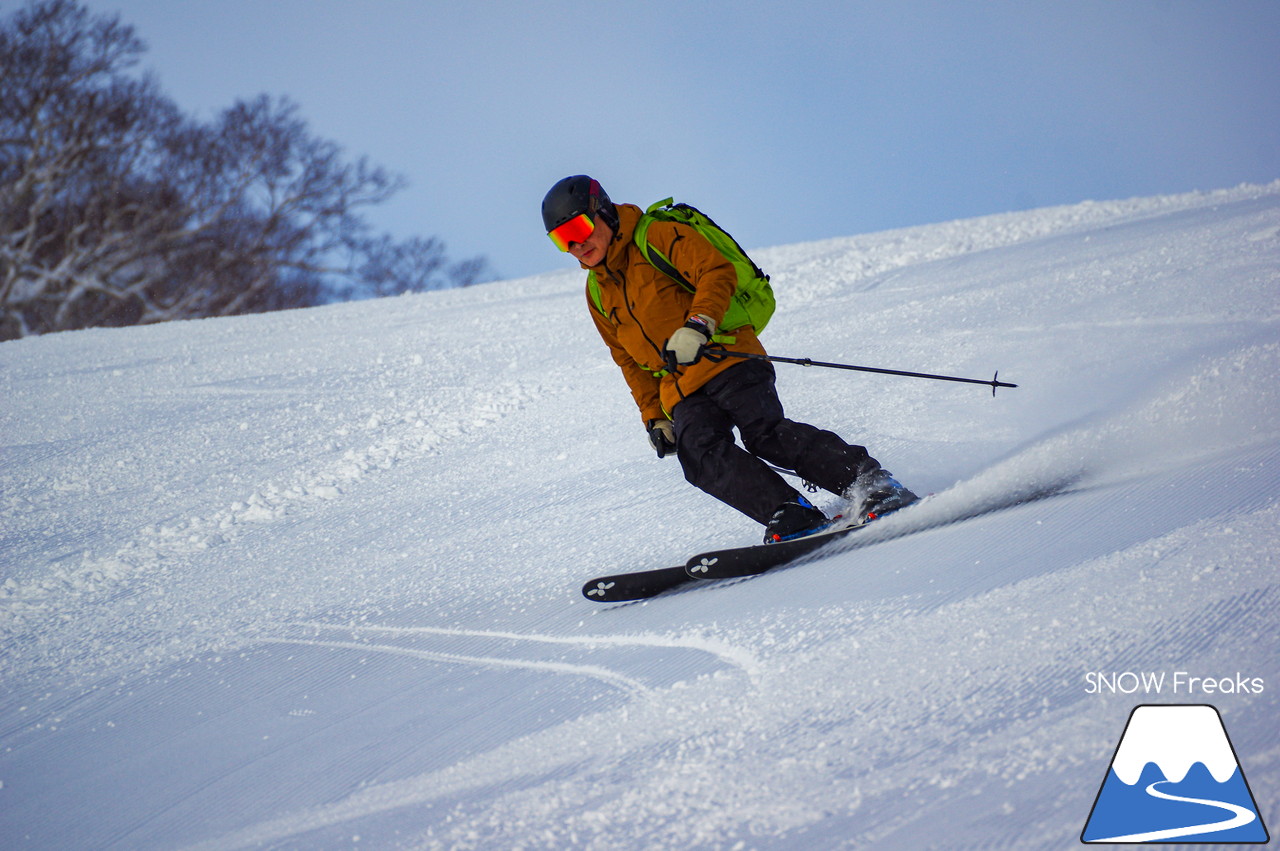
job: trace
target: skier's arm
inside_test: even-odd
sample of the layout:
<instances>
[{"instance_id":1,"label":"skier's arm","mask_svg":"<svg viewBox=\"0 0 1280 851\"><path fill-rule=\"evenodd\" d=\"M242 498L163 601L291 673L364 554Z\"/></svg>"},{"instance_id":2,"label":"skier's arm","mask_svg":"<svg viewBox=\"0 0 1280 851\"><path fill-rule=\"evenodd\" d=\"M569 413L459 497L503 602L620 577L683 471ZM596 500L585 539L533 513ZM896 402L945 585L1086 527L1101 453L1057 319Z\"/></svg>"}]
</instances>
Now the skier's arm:
<instances>
[{"instance_id":1,"label":"skier's arm","mask_svg":"<svg viewBox=\"0 0 1280 851\"><path fill-rule=\"evenodd\" d=\"M712 319L719 326L736 290L738 281L736 269L728 259L692 227L672 222L654 222L649 228L647 236L650 246L660 251L695 289L692 304L688 312L689 316L703 315Z\"/></svg>"},{"instance_id":2,"label":"skier's arm","mask_svg":"<svg viewBox=\"0 0 1280 851\"><path fill-rule=\"evenodd\" d=\"M667 419L660 401L659 385L660 379L635 361L620 344L610 322L593 308L589 312L601 337L608 347L612 358L621 370L641 415L641 419L647 430L652 419Z\"/></svg>"}]
</instances>

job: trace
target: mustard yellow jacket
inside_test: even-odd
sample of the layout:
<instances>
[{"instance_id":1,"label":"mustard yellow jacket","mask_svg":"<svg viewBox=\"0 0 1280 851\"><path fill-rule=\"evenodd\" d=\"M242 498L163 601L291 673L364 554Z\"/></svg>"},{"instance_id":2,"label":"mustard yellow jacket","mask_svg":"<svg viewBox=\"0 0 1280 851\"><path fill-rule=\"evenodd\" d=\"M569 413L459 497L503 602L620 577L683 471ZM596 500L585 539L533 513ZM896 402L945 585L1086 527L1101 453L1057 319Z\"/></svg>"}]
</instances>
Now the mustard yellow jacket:
<instances>
[{"instance_id":1,"label":"mustard yellow jacket","mask_svg":"<svg viewBox=\"0 0 1280 851\"><path fill-rule=\"evenodd\" d=\"M648 243L667 257L696 290L691 292L647 262L632 238L643 210L631 204L617 204L620 225L601 263L588 269L596 274L604 316L596 310L588 291L588 311L623 374L644 421L667 418L684 397L698 390L712 377L742 361L734 357L715 362L704 358L671 374L666 372L662 353L667 339L693 315L703 314L720 323L738 283L734 266L713 246L690 226L669 222L652 222L647 232ZM766 353L751 326L717 332L729 338L723 345L733 350L762 354Z\"/></svg>"}]
</instances>

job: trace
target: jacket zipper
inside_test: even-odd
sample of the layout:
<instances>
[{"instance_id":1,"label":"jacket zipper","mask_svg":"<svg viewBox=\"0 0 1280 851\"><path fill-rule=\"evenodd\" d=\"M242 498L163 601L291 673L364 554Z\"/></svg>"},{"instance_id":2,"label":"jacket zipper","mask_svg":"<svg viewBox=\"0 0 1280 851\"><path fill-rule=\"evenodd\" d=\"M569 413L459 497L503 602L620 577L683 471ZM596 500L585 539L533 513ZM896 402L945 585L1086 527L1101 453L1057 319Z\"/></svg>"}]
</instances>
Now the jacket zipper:
<instances>
[{"instance_id":1,"label":"jacket zipper","mask_svg":"<svg viewBox=\"0 0 1280 851\"><path fill-rule=\"evenodd\" d=\"M665 364L661 348L655 344L645 328L632 309L628 293L626 279L616 274L613 270L606 267L609 276L620 286L623 303L636 326L646 341L653 349L658 359L658 363Z\"/></svg>"}]
</instances>

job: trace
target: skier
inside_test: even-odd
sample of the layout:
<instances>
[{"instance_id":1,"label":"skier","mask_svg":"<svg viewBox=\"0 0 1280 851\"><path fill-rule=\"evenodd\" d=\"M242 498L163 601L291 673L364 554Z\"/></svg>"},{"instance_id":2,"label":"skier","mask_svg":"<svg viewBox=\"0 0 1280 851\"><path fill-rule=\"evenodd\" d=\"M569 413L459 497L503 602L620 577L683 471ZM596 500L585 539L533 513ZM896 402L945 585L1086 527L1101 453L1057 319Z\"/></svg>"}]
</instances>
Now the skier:
<instances>
[{"instance_id":1,"label":"skier","mask_svg":"<svg viewBox=\"0 0 1280 851\"><path fill-rule=\"evenodd\" d=\"M831 520L769 466L789 468L808 481L860 505L860 520L872 519L918 500L860 446L851 445L832 432L786 418L776 391L774 367L767 360L704 357L739 281L733 264L693 227L673 222L653 222L647 232L648 244L664 255L695 289L691 292L647 261L632 239L643 210L633 204L613 204L597 180L582 174L558 180L541 203L544 226L553 242L597 276L601 308L588 310L632 392L650 442L660 458L676 454L687 481L766 526L765 543L796 538L823 529ZM764 356L765 352L753 328L749 325L735 329L715 345ZM734 426L742 437L742 447L735 442Z\"/></svg>"}]
</instances>

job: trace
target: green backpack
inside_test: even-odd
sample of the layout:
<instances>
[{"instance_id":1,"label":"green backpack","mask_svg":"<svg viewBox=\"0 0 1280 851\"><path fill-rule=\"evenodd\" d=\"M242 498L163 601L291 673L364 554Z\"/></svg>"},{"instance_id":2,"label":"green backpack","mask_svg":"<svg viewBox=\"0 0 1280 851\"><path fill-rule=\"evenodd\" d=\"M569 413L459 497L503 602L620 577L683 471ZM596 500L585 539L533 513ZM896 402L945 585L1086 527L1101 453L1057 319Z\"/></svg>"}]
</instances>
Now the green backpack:
<instances>
[{"instance_id":1,"label":"green backpack","mask_svg":"<svg viewBox=\"0 0 1280 851\"><path fill-rule=\"evenodd\" d=\"M687 204L674 204L672 197L650 205L635 228L634 242L650 264L691 292L695 289L663 254L647 242L647 229L653 221L677 222L693 227L732 263L737 271L738 285L718 330L728 332L750 324L758 334L763 331L775 310L776 300L768 276L748 256L735 240L704 213ZM598 281L593 271L588 277L588 287L591 300L596 310L604 315ZM717 342L732 342L717 335Z\"/></svg>"}]
</instances>

